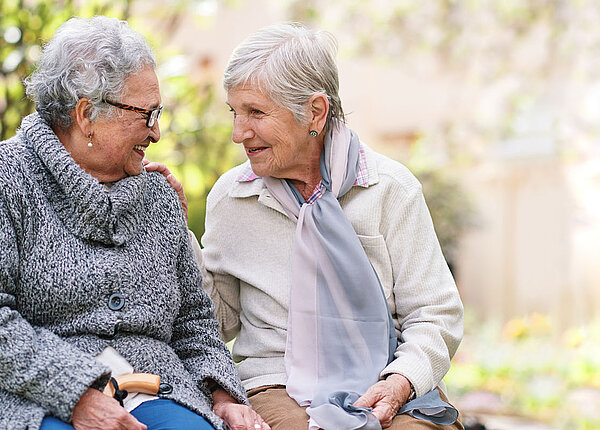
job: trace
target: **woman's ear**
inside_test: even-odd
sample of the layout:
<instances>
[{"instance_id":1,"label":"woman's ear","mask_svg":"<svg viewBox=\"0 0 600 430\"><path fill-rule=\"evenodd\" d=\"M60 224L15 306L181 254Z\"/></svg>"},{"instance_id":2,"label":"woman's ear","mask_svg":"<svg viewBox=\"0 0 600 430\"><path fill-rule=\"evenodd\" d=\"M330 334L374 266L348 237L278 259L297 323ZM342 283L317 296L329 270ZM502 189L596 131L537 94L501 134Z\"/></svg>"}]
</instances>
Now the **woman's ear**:
<instances>
[{"instance_id":1,"label":"woman's ear","mask_svg":"<svg viewBox=\"0 0 600 430\"><path fill-rule=\"evenodd\" d=\"M325 127L326 122L329 109L329 102L327 96L324 94L320 93L312 96L309 102L311 113L310 130L315 130L320 134Z\"/></svg>"},{"instance_id":2,"label":"woman's ear","mask_svg":"<svg viewBox=\"0 0 600 430\"><path fill-rule=\"evenodd\" d=\"M83 135L88 136L92 131L92 123L88 116L91 105L88 98L80 98L74 110L74 121L75 125L79 128Z\"/></svg>"}]
</instances>

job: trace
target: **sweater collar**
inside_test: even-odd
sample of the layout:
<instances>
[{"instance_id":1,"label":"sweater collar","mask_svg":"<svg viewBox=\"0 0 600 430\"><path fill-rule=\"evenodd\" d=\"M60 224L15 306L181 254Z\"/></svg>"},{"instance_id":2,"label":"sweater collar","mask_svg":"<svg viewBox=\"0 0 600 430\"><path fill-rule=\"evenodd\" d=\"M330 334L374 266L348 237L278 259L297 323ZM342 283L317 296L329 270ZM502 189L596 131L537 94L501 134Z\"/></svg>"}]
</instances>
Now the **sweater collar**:
<instances>
[{"instance_id":1,"label":"sweater collar","mask_svg":"<svg viewBox=\"0 0 600 430\"><path fill-rule=\"evenodd\" d=\"M148 177L144 169L140 175L128 177L116 182L107 192L98 180L83 170L68 153L52 130L36 112L23 119L20 131L41 162L40 168L36 173L36 177L59 218L73 234L83 239L95 241L110 245L121 245L131 238L138 228L143 208L143 197Z\"/></svg>"}]
</instances>

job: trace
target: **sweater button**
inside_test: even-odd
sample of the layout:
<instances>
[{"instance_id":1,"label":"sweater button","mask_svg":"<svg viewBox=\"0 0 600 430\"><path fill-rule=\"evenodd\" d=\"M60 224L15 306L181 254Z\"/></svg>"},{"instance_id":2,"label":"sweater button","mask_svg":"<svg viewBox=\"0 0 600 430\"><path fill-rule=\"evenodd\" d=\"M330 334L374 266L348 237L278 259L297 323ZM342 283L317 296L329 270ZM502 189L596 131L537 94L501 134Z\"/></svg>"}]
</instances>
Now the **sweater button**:
<instances>
[{"instance_id":1,"label":"sweater button","mask_svg":"<svg viewBox=\"0 0 600 430\"><path fill-rule=\"evenodd\" d=\"M124 296L120 293L114 293L109 297L108 304L109 309L114 310L112 311L117 311L119 310L124 306L125 300Z\"/></svg>"},{"instance_id":2,"label":"sweater button","mask_svg":"<svg viewBox=\"0 0 600 430\"><path fill-rule=\"evenodd\" d=\"M173 389L171 385L167 383L161 383L159 386L158 394L168 394L172 393Z\"/></svg>"}]
</instances>

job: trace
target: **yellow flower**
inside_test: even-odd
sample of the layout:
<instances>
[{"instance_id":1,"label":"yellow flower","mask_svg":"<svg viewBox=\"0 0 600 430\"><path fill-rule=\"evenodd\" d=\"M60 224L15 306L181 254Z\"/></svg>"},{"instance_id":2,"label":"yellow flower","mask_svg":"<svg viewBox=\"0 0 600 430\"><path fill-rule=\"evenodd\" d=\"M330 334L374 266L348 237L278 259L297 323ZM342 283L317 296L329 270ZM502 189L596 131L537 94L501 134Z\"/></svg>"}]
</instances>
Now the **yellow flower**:
<instances>
[{"instance_id":1,"label":"yellow flower","mask_svg":"<svg viewBox=\"0 0 600 430\"><path fill-rule=\"evenodd\" d=\"M516 318L507 322L503 330L504 335L512 339L520 339L527 336L529 329L527 324L523 318Z\"/></svg>"},{"instance_id":2,"label":"yellow flower","mask_svg":"<svg viewBox=\"0 0 600 430\"><path fill-rule=\"evenodd\" d=\"M581 327L576 327L568 329L563 335L563 340L564 344L571 348L575 348L581 345L581 344L585 339L585 330Z\"/></svg>"}]
</instances>

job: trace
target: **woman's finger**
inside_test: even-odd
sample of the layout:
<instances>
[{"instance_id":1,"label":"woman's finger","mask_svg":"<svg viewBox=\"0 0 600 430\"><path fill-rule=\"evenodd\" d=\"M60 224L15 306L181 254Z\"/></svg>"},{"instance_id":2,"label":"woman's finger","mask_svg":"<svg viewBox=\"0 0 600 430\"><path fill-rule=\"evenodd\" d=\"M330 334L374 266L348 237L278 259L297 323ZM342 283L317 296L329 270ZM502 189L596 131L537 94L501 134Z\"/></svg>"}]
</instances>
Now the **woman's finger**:
<instances>
[{"instance_id":1,"label":"woman's finger","mask_svg":"<svg viewBox=\"0 0 600 430\"><path fill-rule=\"evenodd\" d=\"M354 406L359 407L365 407L372 408L381 397L380 393L374 385L368 389L366 393L355 401Z\"/></svg>"},{"instance_id":2,"label":"woman's finger","mask_svg":"<svg viewBox=\"0 0 600 430\"><path fill-rule=\"evenodd\" d=\"M176 178L172 173L167 176L167 180L171 187L176 191L181 205L186 218L186 221L189 220L188 215L188 204L187 199L185 195L183 186Z\"/></svg>"},{"instance_id":3,"label":"woman's finger","mask_svg":"<svg viewBox=\"0 0 600 430\"><path fill-rule=\"evenodd\" d=\"M269 423L267 423L261 419L262 422L259 424L261 425L260 429L263 430L271 430L271 427L267 424Z\"/></svg>"},{"instance_id":4,"label":"woman's finger","mask_svg":"<svg viewBox=\"0 0 600 430\"><path fill-rule=\"evenodd\" d=\"M122 427L123 430L147 430L147 426L145 424L141 423L132 415L128 413L127 414L121 423Z\"/></svg>"},{"instance_id":5,"label":"woman's finger","mask_svg":"<svg viewBox=\"0 0 600 430\"><path fill-rule=\"evenodd\" d=\"M270 426L266 423L258 413L253 410L251 410L253 416L254 422L254 429L259 430L270 430Z\"/></svg>"},{"instance_id":6,"label":"woman's finger","mask_svg":"<svg viewBox=\"0 0 600 430\"><path fill-rule=\"evenodd\" d=\"M147 171L157 171L164 175L165 177L171 174L169 170L165 164L157 162L153 162L146 159L143 159L143 163Z\"/></svg>"},{"instance_id":7,"label":"woman's finger","mask_svg":"<svg viewBox=\"0 0 600 430\"><path fill-rule=\"evenodd\" d=\"M382 401L378 403L372 411L373 415L379 420L382 425L393 417L395 413L392 406L387 402Z\"/></svg>"}]
</instances>

